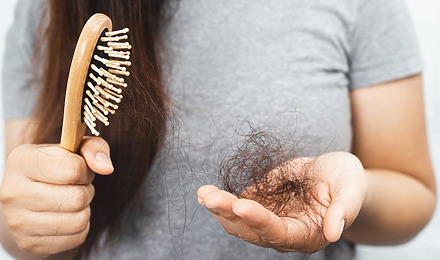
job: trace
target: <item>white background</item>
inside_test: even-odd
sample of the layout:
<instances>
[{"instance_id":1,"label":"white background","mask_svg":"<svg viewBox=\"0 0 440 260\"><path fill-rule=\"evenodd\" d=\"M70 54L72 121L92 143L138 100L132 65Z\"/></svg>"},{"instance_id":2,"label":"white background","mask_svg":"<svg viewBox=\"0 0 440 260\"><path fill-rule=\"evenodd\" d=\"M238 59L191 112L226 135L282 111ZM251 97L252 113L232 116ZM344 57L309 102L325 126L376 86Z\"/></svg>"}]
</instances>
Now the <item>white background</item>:
<instances>
[{"instance_id":1,"label":"white background","mask_svg":"<svg viewBox=\"0 0 440 260\"><path fill-rule=\"evenodd\" d=\"M407 3L414 20L426 66L425 75L427 113L428 119L428 131L430 139L431 152L434 165L438 174L440 174L440 83L440 1L436 0L406 0ZM435 260L440 259L440 213L437 213L433 220L430 224L416 239L409 243L398 247L375 247L359 246L357 260L383 260L387 259L412 260L420 259L427 260ZM14 5L18 0L2 0L0 11L0 53L3 54L4 48L4 39L6 31L12 22ZM0 149L0 169L3 169L3 164L4 152ZM0 248L0 259L5 260L12 259L2 252ZM1 119L0 124L0 136L3 137L3 123ZM3 138L0 138L0 147L3 147ZM0 115L2 115L2 109L0 105ZM439 182L440 185L440 176L438 176Z\"/></svg>"}]
</instances>

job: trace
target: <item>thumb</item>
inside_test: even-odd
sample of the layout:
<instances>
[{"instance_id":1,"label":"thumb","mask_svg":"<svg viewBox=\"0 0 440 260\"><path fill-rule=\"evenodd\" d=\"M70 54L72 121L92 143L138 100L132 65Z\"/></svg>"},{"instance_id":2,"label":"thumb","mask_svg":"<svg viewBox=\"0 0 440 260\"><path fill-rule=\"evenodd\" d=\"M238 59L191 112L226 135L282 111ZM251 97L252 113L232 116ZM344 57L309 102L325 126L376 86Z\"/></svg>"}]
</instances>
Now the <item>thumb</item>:
<instances>
[{"instance_id":1,"label":"thumb","mask_svg":"<svg viewBox=\"0 0 440 260\"><path fill-rule=\"evenodd\" d=\"M347 191L341 191L339 195L334 198L324 217L324 234L326 238L329 242L336 242L341 236L344 230L351 225L359 213L362 204L362 200L358 193L355 189L350 187L345 190Z\"/></svg>"},{"instance_id":2,"label":"thumb","mask_svg":"<svg viewBox=\"0 0 440 260\"><path fill-rule=\"evenodd\" d=\"M85 137L82 142L80 148L80 154L85 160L89 168L96 173L102 175L108 175L112 173L114 169L112 162L110 158L110 148L108 144L104 139L97 137Z\"/></svg>"},{"instance_id":3,"label":"thumb","mask_svg":"<svg viewBox=\"0 0 440 260\"><path fill-rule=\"evenodd\" d=\"M339 240L344 230L346 225L345 212L346 206L343 200L339 199L334 200L331 205L325 214L324 218L323 229L325 237L329 242L335 242Z\"/></svg>"}]
</instances>

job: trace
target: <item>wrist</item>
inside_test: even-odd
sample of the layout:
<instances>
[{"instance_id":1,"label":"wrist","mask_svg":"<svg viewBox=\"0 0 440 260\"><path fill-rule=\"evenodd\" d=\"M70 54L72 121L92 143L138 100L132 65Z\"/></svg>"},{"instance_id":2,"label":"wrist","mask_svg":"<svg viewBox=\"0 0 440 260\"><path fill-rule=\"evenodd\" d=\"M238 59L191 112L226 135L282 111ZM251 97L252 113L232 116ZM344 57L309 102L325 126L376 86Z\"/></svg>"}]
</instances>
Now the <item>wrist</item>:
<instances>
[{"instance_id":1,"label":"wrist","mask_svg":"<svg viewBox=\"0 0 440 260\"><path fill-rule=\"evenodd\" d=\"M373 197L373 195L370 188L371 188L371 184L373 180L373 173L367 169L364 169L364 173L365 177L364 179L365 181L365 185L366 189L365 190L363 202L361 208L361 212L366 210L366 209L370 208L370 205L372 205Z\"/></svg>"}]
</instances>

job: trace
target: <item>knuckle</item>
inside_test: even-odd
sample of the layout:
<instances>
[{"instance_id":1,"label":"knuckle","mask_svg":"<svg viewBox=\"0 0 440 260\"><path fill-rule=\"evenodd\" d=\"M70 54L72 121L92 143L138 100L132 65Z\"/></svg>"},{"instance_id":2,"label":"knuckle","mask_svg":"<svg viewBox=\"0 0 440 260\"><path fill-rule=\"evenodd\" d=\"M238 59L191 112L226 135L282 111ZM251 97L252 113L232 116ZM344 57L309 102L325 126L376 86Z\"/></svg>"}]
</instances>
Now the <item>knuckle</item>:
<instances>
[{"instance_id":1,"label":"knuckle","mask_svg":"<svg viewBox=\"0 0 440 260\"><path fill-rule=\"evenodd\" d=\"M82 234L79 234L78 240L78 244L83 244L86 240L89 230L89 225L87 225L87 227L83 230L84 231L80 233Z\"/></svg>"},{"instance_id":2,"label":"knuckle","mask_svg":"<svg viewBox=\"0 0 440 260\"><path fill-rule=\"evenodd\" d=\"M95 189L94 185L90 184L88 186L87 184L87 189L92 198L94 197L95 193Z\"/></svg>"},{"instance_id":3,"label":"knuckle","mask_svg":"<svg viewBox=\"0 0 440 260\"><path fill-rule=\"evenodd\" d=\"M1 188L0 186L0 201L3 206L8 204L12 202L14 200L14 196L7 190L2 186Z\"/></svg>"},{"instance_id":4,"label":"knuckle","mask_svg":"<svg viewBox=\"0 0 440 260\"><path fill-rule=\"evenodd\" d=\"M88 200L86 190L84 187L76 187L75 190L74 203L76 207L77 208L81 209L88 205Z\"/></svg>"},{"instance_id":5,"label":"knuckle","mask_svg":"<svg viewBox=\"0 0 440 260\"><path fill-rule=\"evenodd\" d=\"M24 239L17 238L16 241L16 243L19 248L20 249L24 251L29 252L29 248L28 243L23 240Z\"/></svg>"},{"instance_id":6,"label":"knuckle","mask_svg":"<svg viewBox=\"0 0 440 260\"><path fill-rule=\"evenodd\" d=\"M230 229L226 229L226 232L230 235L238 237L240 237L238 233L234 230Z\"/></svg>"},{"instance_id":7,"label":"knuckle","mask_svg":"<svg viewBox=\"0 0 440 260\"><path fill-rule=\"evenodd\" d=\"M21 227L22 229L24 224L22 219L16 216L12 216L14 217L7 217L6 220L7 223L9 228L11 231L15 231L20 230Z\"/></svg>"},{"instance_id":8,"label":"knuckle","mask_svg":"<svg viewBox=\"0 0 440 260\"><path fill-rule=\"evenodd\" d=\"M75 222L75 226L77 231L80 232L85 230L88 228L90 220L90 209L88 206L88 208L80 212L76 215Z\"/></svg>"},{"instance_id":9,"label":"knuckle","mask_svg":"<svg viewBox=\"0 0 440 260\"><path fill-rule=\"evenodd\" d=\"M83 244L86 240L89 232L90 227L89 223L84 230L78 232L78 233L71 236L70 237L69 239L72 247L77 247Z\"/></svg>"},{"instance_id":10,"label":"knuckle","mask_svg":"<svg viewBox=\"0 0 440 260\"><path fill-rule=\"evenodd\" d=\"M285 248L286 246L286 241L282 238L272 239L268 239L262 238L263 241L271 244L273 248Z\"/></svg>"},{"instance_id":11,"label":"knuckle","mask_svg":"<svg viewBox=\"0 0 440 260\"><path fill-rule=\"evenodd\" d=\"M83 187L84 191L83 193L84 199L84 205L90 205L91 202L94 197L95 191L95 189L93 185L92 184L88 184L88 185Z\"/></svg>"},{"instance_id":12,"label":"knuckle","mask_svg":"<svg viewBox=\"0 0 440 260\"><path fill-rule=\"evenodd\" d=\"M239 217L235 215L226 215L222 216L222 217L231 222L235 222L235 221L239 220Z\"/></svg>"},{"instance_id":13,"label":"knuckle","mask_svg":"<svg viewBox=\"0 0 440 260\"><path fill-rule=\"evenodd\" d=\"M24 152L35 147L35 145L27 144L25 144L17 147L11 151L8 157L8 159L13 159L20 158L23 153Z\"/></svg>"},{"instance_id":14,"label":"knuckle","mask_svg":"<svg viewBox=\"0 0 440 260\"><path fill-rule=\"evenodd\" d=\"M76 156L70 156L69 154L69 158L66 162L65 166L66 174L66 178L69 183L75 183L81 180L82 176L86 174L87 174L87 167L84 161L81 157L74 155Z\"/></svg>"},{"instance_id":15,"label":"knuckle","mask_svg":"<svg viewBox=\"0 0 440 260\"><path fill-rule=\"evenodd\" d=\"M82 186L74 186L76 187L72 187L73 191L73 196L72 194L73 200L73 207L75 211L80 211L87 207L89 205L90 201L88 193L87 188Z\"/></svg>"},{"instance_id":16,"label":"knuckle","mask_svg":"<svg viewBox=\"0 0 440 260\"><path fill-rule=\"evenodd\" d=\"M33 253L39 253L36 249L36 247L34 243L27 237L18 237L20 238L16 238L16 243L18 247L22 250L26 252Z\"/></svg>"},{"instance_id":17,"label":"knuckle","mask_svg":"<svg viewBox=\"0 0 440 260\"><path fill-rule=\"evenodd\" d=\"M8 156L6 162L6 166L9 168L16 168L20 165L19 163L22 159L23 161L24 154L30 150L35 148L35 145L25 144L27 145L22 145L12 150Z\"/></svg>"},{"instance_id":18,"label":"knuckle","mask_svg":"<svg viewBox=\"0 0 440 260\"><path fill-rule=\"evenodd\" d=\"M15 149L7 156L6 161L6 168L12 168L18 164L15 162L19 161L20 152L17 150L21 148L19 147Z\"/></svg>"},{"instance_id":19,"label":"knuckle","mask_svg":"<svg viewBox=\"0 0 440 260\"><path fill-rule=\"evenodd\" d=\"M245 241L253 244L256 244L262 241L257 236L250 234L242 234L244 235L240 235L240 238Z\"/></svg>"},{"instance_id":20,"label":"knuckle","mask_svg":"<svg viewBox=\"0 0 440 260\"><path fill-rule=\"evenodd\" d=\"M47 240L51 238L45 237L33 237L32 239L28 238L27 237L25 242L24 240L21 248L20 246L20 249L33 254L41 256L55 254L60 252L56 250L54 250L54 242L52 241L50 242Z\"/></svg>"}]
</instances>

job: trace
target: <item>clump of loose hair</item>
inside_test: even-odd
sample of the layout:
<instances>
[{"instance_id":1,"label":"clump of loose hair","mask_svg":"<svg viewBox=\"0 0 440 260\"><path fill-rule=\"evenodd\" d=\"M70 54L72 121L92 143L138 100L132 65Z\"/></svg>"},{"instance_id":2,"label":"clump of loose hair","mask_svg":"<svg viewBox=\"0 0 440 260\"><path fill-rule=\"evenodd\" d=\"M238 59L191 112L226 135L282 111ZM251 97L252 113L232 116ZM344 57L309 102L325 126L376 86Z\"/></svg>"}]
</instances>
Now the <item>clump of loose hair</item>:
<instances>
[{"instance_id":1,"label":"clump of loose hair","mask_svg":"<svg viewBox=\"0 0 440 260\"><path fill-rule=\"evenodd\" d=\"M249 124L250 132L242 136L245 141L234 147L225 155L221 156L219 165L220 181L224 189L240 198L254 200L280 217L286 217L293 218L303 223L306 228L302 230L304 234L304 241L319 239L321 243L311 243L297 250L306 254L304 259L308 259L309 255L321 249L330 243L326 240L323 231L323 223L325 208L318 195L318 188L322 185L319 167L315 158L304 157L297 145L298 142L268 127L261 127L257 128Z\"/></svg>"},{"instance_id":2,"label":"clump of loose hair","mask_svg":"<svg viewBox=\"0 0 440 260\"><path fill-rule=\"evenodd\" d=\"M304 213L314 203L315 187L318 179L308 171L308 165L312 159L308 160L307 158L300 159L297 151L293 144L289 147L288 143L294 144L293 140L286 142L278 135L265 128L255 128L249 124L250 132L243 135L245 140L241 144L236 146L226 155L220 161L220 181L224 189L240 198L252 199L258 202L271 211L280 216L290 216Z\"/></svg>"}]
</instances>

